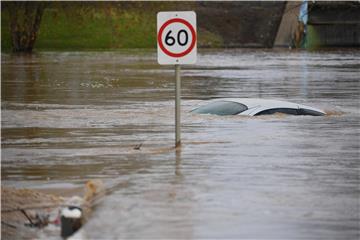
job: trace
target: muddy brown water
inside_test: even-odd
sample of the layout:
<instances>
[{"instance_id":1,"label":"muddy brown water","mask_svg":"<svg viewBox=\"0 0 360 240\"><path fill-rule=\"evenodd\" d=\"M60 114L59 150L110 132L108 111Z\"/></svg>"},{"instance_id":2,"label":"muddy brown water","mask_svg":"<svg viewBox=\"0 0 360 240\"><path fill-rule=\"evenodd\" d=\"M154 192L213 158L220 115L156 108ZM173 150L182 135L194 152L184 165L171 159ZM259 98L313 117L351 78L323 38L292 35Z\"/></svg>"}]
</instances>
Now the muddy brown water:
<instances>
[{"instance_id":1,"label":"muddy brown water","mask_svg":"<svg viewBox=\"0 0 360 240\"><path fill-rule=\"evenodd\" d=\"M311 52L264 50L219 50L200 51L197 65L182 67L182 148L177 152L174 148L174 71L172 67L157 65L155 52L139 50L112 52L43 52L30 55L1 54L2 134L1 170L3 186L39 188L68 188L77 187L89 179L102 179L105 183L116 187L95 210L92 218L82 230L82 234L89 239L159 239L163 238L190 239L208 238L299 239L359 239L359 146L360 50L348 50ZM280 99L317 107L331 113L323 117L280 115L254 118L234 116L226 117L193 114L188 112L203 100L220 97L244 97ZM139 151L133 148L141 144Z\"/></svg>"}]
</instances>

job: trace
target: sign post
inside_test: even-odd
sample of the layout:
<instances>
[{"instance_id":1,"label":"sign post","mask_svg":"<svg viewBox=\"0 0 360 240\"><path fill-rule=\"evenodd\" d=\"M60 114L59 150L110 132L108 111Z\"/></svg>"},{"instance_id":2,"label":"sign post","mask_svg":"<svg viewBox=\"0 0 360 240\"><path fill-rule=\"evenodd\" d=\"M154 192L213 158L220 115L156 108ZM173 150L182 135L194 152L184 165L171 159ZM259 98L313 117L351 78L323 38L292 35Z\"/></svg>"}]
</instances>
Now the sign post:
<instances>
[{"instance_id":1,"label":"sign post","mask_svg":"<svg viewBox=\"0 0 360 240\"><path fill-rule=\"evenodd\" d=\"M181 142L181 113L181 102L180 104L181 98L181 87L180 70L180 66L181 65L177 64L175 66L175 77L176 81L175 88L175 145L176 147L180 146Z\"/></svg>"},{"instance_id":2,"label":"sign post","mask_svg":"<svg viewBox=\"0 0 360 240\"><path fill-rule=\"evenodd\" d=\"M175 146L178 147L181 143L181 124L180 122L181 118L180 114L181 98L181 88L180 65L183 64L192 64L196 63L197 51L196 15L194 11L184 11L182 12L159 12L157 15L157 59L159 64L164 65L175 65Z\"/></svg>"}]
</instances>

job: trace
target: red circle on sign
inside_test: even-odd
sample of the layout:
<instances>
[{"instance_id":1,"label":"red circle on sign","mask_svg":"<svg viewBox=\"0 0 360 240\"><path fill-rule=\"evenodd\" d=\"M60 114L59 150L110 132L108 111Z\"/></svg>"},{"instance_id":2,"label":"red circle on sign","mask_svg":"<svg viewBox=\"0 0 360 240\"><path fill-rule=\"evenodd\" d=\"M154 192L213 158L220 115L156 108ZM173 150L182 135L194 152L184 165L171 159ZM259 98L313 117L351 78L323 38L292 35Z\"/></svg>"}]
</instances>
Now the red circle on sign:
<instances>
[{"instance_id":1,"label":"red circle on sign","mask_svg":"<svg viewBox=\"0 0 360 240\"><path fill-rule=\"evenodd\" d=\"M172 57L182 57L186 55L192 51L195 45L196 41L196 34L194 29L191 24L187 21L183 19L179 18L175 18L167 21L162 25L158 33L157 39L158 37L158 42L159 46L164 53ZM178 22L183 24L189 28L191 32L192 36L192 41L189 47L184 51L179 53L175 53L171 52L164 47L161 37L164 30L167 26L176 22Z\"/></svg>"}]
</instances>

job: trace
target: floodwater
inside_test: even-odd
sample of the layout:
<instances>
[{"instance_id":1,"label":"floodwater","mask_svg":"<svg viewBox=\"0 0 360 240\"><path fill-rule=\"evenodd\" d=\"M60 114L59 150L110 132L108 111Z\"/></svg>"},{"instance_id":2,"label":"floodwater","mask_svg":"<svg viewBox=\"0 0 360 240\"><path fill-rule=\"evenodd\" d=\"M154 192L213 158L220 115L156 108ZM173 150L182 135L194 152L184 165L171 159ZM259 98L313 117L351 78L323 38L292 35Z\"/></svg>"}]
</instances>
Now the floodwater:
<instances>
[{"instance_id":1,"label":"floodwater","mask_svg":"<svg viewBox=\"0 0 360 240\"><path fill-rule=\"evenodd\" d=\"M158 66L155 51L85 52L43 52L30 55L1 55L2 133L2 186L42 188L69 188L83 185L88 179L102 179L112 190L95 209L92 218L79 233L88 239L231 239L359 239L360 230L359 191L360 120L360 50L323 51L319 52L229 49L200 51L196 66L182 66L182 147L176 151L174 145L174 69L170 66ZM196 115L188 112L203 100L219 97L240 97L269 98L291 101L323 109L330 114L322 117L281 115L258 117Z\"/></svg>"}]
</instances>

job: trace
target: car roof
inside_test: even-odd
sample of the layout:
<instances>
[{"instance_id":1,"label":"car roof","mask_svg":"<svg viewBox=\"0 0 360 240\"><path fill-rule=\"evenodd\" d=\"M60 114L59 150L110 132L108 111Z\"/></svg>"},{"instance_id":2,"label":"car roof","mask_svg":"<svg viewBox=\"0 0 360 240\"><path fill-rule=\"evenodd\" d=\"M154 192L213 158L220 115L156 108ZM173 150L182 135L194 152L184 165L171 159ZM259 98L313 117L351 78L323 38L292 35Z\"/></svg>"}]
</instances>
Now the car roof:
<instances>
[{"instance_id":1,"label":"car roof","mask_svg":"<svg viewBox=\"0 0 360 240\"><path fill-rule=\"evenodd\" d=\"M249 109L255 107L259 106L273 108L273 107L282 108L298 108L299 104L297 104L289 102L282 101L269 99L249 98L219 98L217 99L212 100L215 101L230 101L240 103L246 105Z\"/></svg>"},{"instance_id":2,"label":"car roof","mask_svg":"<svg viewBox=\"0 0 360 240\"><path fill-rule=\"evenodd\" d=\"M259 112L261 107L261 110L279 108L292 108L296 109L300 108L307 109L319 112L326 114L322 110L304 105L285 101L269 99L251 98L219 98L211 100L211 102L221 101L225 101L236 102L245 105L249 110L253 108L258 108Z\"/></svg>"}]
</instances>

